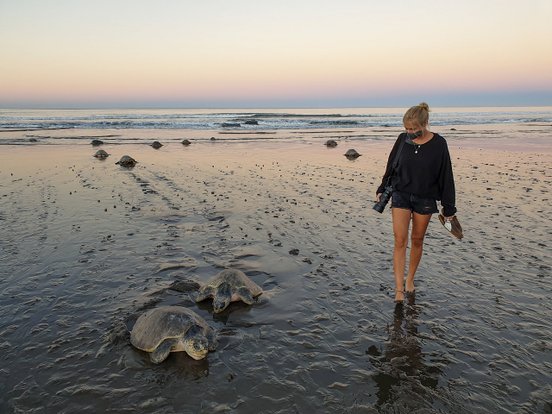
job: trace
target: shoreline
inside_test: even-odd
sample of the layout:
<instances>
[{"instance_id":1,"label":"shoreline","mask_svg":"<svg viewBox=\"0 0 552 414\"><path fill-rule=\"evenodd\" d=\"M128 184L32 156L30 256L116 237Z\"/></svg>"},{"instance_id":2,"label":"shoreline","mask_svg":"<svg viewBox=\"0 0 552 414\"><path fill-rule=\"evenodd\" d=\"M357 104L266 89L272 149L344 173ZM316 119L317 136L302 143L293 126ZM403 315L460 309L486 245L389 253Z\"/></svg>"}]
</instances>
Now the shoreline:
<instances>
[{"instance_id":1,"label":"shoreline","mask_svg":"<svg viewBox=\"0 0 552 414\"><path fill-rule=\"evenodd\" d=\"M92 129L60 129L58 134L41 134L40 130L26 131L17 133L0 131L0 146L19 145L27 146L48 145L90 145L91 139L102 139L106 145L149 144L156 139L165 145L174 145L178 147L183 139L188 139L194 144L238 143L249 142L254 145L266 141L276 141L292 145L297 142L302 142L318 145L329 139L333 139L344 145L377 145L383 142L391 148L397 136L402 132L401 128L384 128L377 127L363 130L316 129L304 130L277 130L255 131L226 130L134 129L108 129L104 130ZM441 135L447 140L449 147L462 148L478 148L482 149L548 153L552 152L552 141L550 137L552 125L515 124L507 125L451 126L443 128L431 128L432 131Z\"/></svg>"}]
</instances>

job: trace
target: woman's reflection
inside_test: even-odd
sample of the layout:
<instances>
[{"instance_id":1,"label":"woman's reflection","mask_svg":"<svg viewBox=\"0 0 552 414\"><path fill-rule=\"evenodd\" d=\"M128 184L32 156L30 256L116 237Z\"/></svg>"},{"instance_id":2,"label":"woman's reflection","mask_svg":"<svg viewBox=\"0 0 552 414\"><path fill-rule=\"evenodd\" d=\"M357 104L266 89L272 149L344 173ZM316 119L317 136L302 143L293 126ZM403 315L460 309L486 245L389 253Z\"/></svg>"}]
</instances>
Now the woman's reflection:
<instances>
[{"instance_id":1,"label":"woman's reflection","mask_svg":"<svg viewBox=\"0 0 552 414\"><path fill-rule=\"evenodd\" d=\"M379 371L372 377L378 386L377 397L377 407L401 401L407 406L418 405L415 401L421 401L424 406L428 405L428 398L426 387L433 388L437 386L440 370L435 366L428 365L424 360L421 342L418 336L419 312L420 308L415 303L415 298L411 295L405 304L397 304L394 310L392 324L388 325L389 337L384 344L383 354L375 345L368 350L372 364Z\"/></svg>"}]
</instances>

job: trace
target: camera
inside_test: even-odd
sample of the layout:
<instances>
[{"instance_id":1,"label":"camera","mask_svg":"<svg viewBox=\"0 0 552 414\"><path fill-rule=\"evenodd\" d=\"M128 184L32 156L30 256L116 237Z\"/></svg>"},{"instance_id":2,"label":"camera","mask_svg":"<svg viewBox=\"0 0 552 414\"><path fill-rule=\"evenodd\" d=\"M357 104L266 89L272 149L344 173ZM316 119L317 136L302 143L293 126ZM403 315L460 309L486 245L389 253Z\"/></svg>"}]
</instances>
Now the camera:
<instances>
[{"instance_id":1,"label":"camera","mask_svg":"<svg viewBox=\"0 0 552 414\"><path fill-rule=\"evenodd\" d=\"M393 187L389 185L385 186L384 190L380 197L380 200L374 204L373 209L380 213L382 213L390 199L393 191Z\"/></svg>"}]
</instances>

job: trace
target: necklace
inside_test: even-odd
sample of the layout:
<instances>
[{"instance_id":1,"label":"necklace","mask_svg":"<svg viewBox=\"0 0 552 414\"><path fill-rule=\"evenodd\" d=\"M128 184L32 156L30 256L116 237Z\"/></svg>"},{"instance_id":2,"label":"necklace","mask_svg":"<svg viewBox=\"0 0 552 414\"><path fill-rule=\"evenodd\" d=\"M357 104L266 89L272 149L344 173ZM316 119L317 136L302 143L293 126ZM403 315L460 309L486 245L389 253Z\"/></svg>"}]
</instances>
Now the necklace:
<instances>
[{"instance_id":1,"label":"necklace","mask_svg":"<svg viewBox=\"0 0 552 414\"><path fill-rule=\"evenodd\" d=\"M422 142L423 143L419 144L414 143L415 147L415 149L414 153L417 154L418 154L419 148L420 150L421 145L422 145L426 142ZM426 136L425 131L424 134L419 138L423 141L425 140L425 134Z\"/></svg>"}]
</instances>

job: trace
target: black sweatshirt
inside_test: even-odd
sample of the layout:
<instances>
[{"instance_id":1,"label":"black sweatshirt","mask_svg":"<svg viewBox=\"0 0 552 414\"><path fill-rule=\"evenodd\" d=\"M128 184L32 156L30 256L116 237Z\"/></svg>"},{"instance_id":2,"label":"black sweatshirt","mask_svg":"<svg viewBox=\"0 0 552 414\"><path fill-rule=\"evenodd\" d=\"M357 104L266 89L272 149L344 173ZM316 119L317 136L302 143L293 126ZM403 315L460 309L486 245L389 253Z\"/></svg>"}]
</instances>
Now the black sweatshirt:
<instances>
[{"instance_id":1,"label":"black sweatshirt","mask_svg":"<svg viewBox=\"0 0 552 414\"><path fill-rule=\"evenodd\" d=\"M393 182L393 189L399 191L419 195L417 196L440 200L443 207L443 214L448 217L456 214L455 201L455 188L451 161L446 140L435 132L433 138L422 145L418 145L406 142L403 146L398 163L397 172ZM385 173L381 185L377 188L377 193L382 193L388 178L392 173L392 165L401 140L406 140L406 133L401 133L397 139L389 156Z\"/></svg>"}]
</instances>

